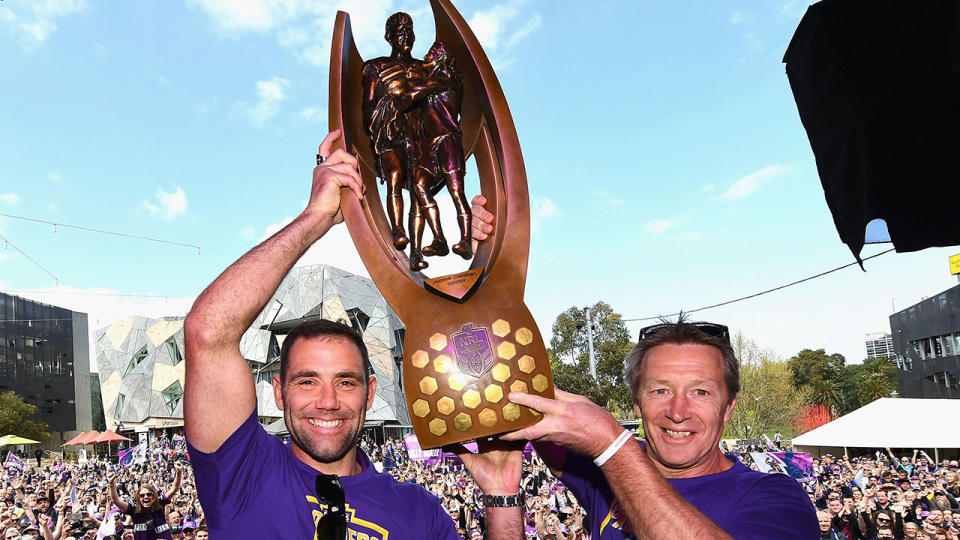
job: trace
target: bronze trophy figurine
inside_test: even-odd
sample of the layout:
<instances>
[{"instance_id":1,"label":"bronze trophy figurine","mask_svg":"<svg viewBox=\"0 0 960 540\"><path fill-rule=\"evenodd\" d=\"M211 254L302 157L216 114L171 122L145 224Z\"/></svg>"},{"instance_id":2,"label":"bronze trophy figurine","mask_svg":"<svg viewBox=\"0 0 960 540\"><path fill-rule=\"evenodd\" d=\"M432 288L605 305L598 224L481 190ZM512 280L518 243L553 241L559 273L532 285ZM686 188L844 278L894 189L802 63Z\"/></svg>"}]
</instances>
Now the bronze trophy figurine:
<instances>
[{"instance_id":1,"label":"bronze trophy figurine","mask_svg":"<svg viewBox=\"0 0 960 540\"><path fill-rule=\"evenodd\" d=\"M446 184L457 210L461 239L451 250L466 259L472 258L470 210L464 190L465 169L459 120L462 98L462 81L454 66L449 46L441 42L434 44L424 61L413 58L410 52L414 41L413 22L407 13L396 13L387 20L385 38L392 46L391 55L363 63L363 121L376 160L377 174L387 186L387 211L394 248L401 250L410 242L411 248L409 259L411 270L418 271L428 267L423 256L445 256L450 250L443 234L435 194ZM410 241L402 225L403 200L401 188L410 190L411 208L409 215ZM422 247L424 220L429 225L434 239L430 245Z\"/></svg>"},{"instance_id":2,"label":"bronze trophy figurine","mask_svg":"<svg viewBox=\"0 0 960 540\"><path fill-rule=\"evenodd\" d=\"M386 212L379 197L366 197L362 202L346 189L340 205L351 235L373 280L406 326L404 342L403 385L414 429L423 449L480 438L528 426L540 420L539 413L506 400L510 390L553 396L553 381L543 339L523 299L530 240L529 203L524 166L515 127L497 77L475 36L449 0L431 0L438 37L423 60L412 57L413 22L407 13L394 13L385 24L385 38L391 47L390 55L363 62L354 45L348 14L338 11L331 51L330 84L330 130L342 129L342 148L359 156L361 174L369 193L377 193L377 176L386 186ZM495 233L473 253L470 209L465 190L465 159L472 155L476 159L480 188L496 221ZM459 242L449 247L442 231L436 196L445 185L454 201L460 233ZM447 255L451 251L472 262L469 270L429 279L419 271L427 267L426 257ZM403 227L403 188L411 193L407 229ZM434 236L430 245L421 245L426 225Z\"/></svg>"}]
</instances>

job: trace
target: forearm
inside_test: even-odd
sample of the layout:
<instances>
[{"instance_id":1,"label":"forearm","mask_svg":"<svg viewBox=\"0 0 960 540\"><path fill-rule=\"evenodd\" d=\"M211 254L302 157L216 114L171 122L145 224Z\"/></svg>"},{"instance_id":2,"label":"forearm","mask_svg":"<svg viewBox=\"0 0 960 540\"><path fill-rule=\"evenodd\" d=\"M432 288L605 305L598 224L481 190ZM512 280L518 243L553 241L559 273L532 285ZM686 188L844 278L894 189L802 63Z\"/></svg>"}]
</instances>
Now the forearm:
<instances>
[{"instance_id":1,"label":"forearm","mask_svg":"<svg viewBox=\"0 0 960 540\"><path fill-rule=\"evenodd\" d=\"M487 538L491 540L522 540L524 537L524 531L522 523L522 514L520 505L515 507L488 507L484 510L487 529Z\"/></svg>"},{"instance_id":2,"label":"forearm","mask_svg":"<svg viewBox=\"0 0 960 540\"><path fill-rule=\"evenodd\" d=\"M306 250L332 226L332 219L316 211L306 210L285 227L265 241L251 250L225 270L196 300L185 322L185 330L188 340L188 348L193 343L203 347L237 347L243 334L272 296L285 275Z\"/></svg>"},{"instance_id":3,"label":"forearm","mask_svg":"<svg viewBox=\"0 0 960 540\"><path fill-rule=\"evenodd\" d=\"M673 488L655 469L639 444L630 440L604 464L602 469L614 494L630 521L638 538L648 538L731 539L728 534L676 492Z\"/></svg>"},{"instance_id":4,"label":"forearm","mask_svg":"<svg viewBox=\"0 0 960 540\"><path fill-rule=\"evenodd\" d=\"M111 500L116 507L122 512L126 512L128 508L128 504L120 498L117 492L115 485L111 484L109 486L109 492Z\"/></svg>"}]
</instances>

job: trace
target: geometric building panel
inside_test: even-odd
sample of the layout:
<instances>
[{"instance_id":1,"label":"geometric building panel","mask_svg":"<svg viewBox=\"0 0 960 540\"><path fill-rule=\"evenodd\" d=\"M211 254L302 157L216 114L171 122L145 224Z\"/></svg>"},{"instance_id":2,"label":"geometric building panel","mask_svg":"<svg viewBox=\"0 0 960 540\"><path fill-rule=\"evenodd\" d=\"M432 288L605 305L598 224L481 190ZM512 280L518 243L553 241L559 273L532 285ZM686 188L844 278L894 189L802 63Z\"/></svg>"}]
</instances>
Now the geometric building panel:
<instances>
[{"instance_id":1,"label":"geometric building panel","mask_svg":"<svg viewBox=\"0 0 960 540\"><path fill-rule=\"evenodd\" d=\"M274 296L242 336L240 352L251 367L256 385L258 415L262 421L282 418L282 412L276 407L271 379L279 373L279 352L286 334L302 321L322 318L346 323L361 333L368 350L377 385L372 407L366 414L367 424L390 423L411 424L402 389L403 324L370 280L327 265L314 265L294 268L285 277ZM121 421L128 424L169 425L170 420L182 420L182 393L184 373L183 317L167 317L159 319L131 316L95 332L97 364L99 368L104 412L109 429Z\"/></svg>"}]
</instances>

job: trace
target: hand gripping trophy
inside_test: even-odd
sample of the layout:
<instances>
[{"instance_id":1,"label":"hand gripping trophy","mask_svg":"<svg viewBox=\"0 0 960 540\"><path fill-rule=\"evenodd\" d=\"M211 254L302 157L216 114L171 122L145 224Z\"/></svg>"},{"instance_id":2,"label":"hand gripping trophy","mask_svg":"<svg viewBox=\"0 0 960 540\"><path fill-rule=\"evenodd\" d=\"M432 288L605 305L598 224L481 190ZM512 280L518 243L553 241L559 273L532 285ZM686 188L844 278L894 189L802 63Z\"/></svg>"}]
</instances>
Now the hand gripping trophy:
<instances>
[{"instance_id":1,"label":"hand gripping trophy","mask_svg":"<svg viewBox=\"0 0 960 540\"><path fill-rule=\"evenodd\" d=\"M437 28L437 38L423 60L412 57L413 21L406 13L395 13L385 23L385 38L391 47L390 55L362 61L354 44L348 14L339 11L335 24L330 71L330 129L342 129L341 145L359 157L361 175L369 193L376 193L377 177L386 187L385 201L369 196L362 201L344 191L341 205L351 236L373 280L406 326L404 341L403 387L415 431L423 449L523 428L540 420L538 412L507 401L510 390L553 396L553 381L542 337L523 299L530 239L529 202L525 173L515 127L496 75L470 28L448 0L431 0ZM465 190L465 158L476 159L480 188L498 225L491 238L472 251L471 212ZM429 279L420 272L428 266L425 257L447 255L450 251L472 262L468 271ZM453 200L460 230L460 240L449 247L442 229L436 197L445 186ZM404 188L410 193L406 229L404 225ZM423 233L429 226L433 241L423 246Z\"/></svg>"}]
</instances>

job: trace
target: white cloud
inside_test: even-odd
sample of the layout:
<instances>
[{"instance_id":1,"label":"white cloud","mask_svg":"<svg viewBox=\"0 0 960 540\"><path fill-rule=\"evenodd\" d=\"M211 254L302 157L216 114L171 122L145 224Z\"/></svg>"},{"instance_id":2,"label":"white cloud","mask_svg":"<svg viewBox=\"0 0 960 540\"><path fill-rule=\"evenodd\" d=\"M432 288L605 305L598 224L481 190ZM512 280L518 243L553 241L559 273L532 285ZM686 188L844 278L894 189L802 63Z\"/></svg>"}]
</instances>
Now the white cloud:
<instances>
[{"instance_id":1,"label":"white cloud","mask_svg":"<svg viewBox=\"0 0 960 540\"><path fill-rule=\"evenodd\" d=\"M535 12L523 18L523 22L518 25L514 22L521 14L522 8L526 2L522 0L513 0L503 3L497 4L486 10L474 12L468 23L489 56L495 68L507 68L513 61L511 56L514 49L528 36L539 28L542 24L542 18L539 13Z\"/></svg>"},{"instance_id":2,"label":"white cloud","mask_svg":"<svg viewBox=\"0 0 960 540\"><path fill-rule=\"evenodd\" d=\"M745 39L752 50L756 52L762 52L765 48L763 43L759 36L756 32L750 32L745 35Z\"/></svg>"},{"instance_id":3,"label":"white cloud","mask_svg":"<svg viewBox=\"0 0 960 540\"><path fill-rule=\"evenodd\" d=\"M589 196L594 212L601 212L613 208L622 208L624 204L624 200L621 198L613 196L610 192L602 190L591 190Z\"/></svg>"},{"instance_id":4,"label":"white cloud","mask_svg":"<svg viewBox=\"0 0 960 540\"><path fill-rule=\"evenodd\" d=\"M754 13L747 11L736 11L731 14L729 21L731 25L747 24L752 23L756 18Z\"/></svg>"},{"instance_id":5,"label":"white cloud","mask_svg":"<svg viewBox=\"0 0 960 540\"><path fill-rule=\"evenodd\" d=\"M63 17L82 11L87 7L86 0L29 0L31 1L4 2L0 8L0 31L5 31L13 36L25 51L33 50L43 44L57 28L56 20Z\"/></svg>"},{"instance_id":6,"label":"white cloud","mask_svg":"<svg viewBox=\"0 0 960 540\"><path fill-rule=\"evenodd\" d=\"M531 234L538 234L542 221L561 215L561 210L548 198L542 198L531 196L530 201L531 217L530 228Z\"/></svg>"},{"instance_id":7,"label":"white cloud","mask_svg":"<svg viewBox=\"0 0 960 540\"><path fill-rule=\"evenodd\" d=\"M396 0L188 0L188 5L203 12L211 21L222 35L236 39L248 33L272 34L279 45L290 50L298 59L319 67L326 67L329 62L329 46L337 11L342 10L350 14L352 31L358 48L362 55L383 54L389 50L383 39L384 23L389 16L401 7L417 21L423 21L430 16L426 7L411 10L404 6L398 6Z\"/></svg>"},{"instance_id":8,"label":"white cloud","mask_svg":"<svg viewBox=\"0 0 960 540\"><path fill-rule=\"evenodd\" d=\"M721 195L721 198L728 199L739 199L744 197L758 188L763 182L783 175L792 171L792 167L773 165L765 167L746 176L736 182Z\"/></svg>"},{"instance_id":9,"label":"white cloud","mask_svg":"<svg viewBox=\"0 0 960 540\"><path fill-rule=\"evenodd\" d=\"M50 181L57 182L62 182L64 179L63 175L57 172L48 172L47 177Z\"/></svg>"},{"instance_id":10,"label":"white cloud","mask_svg":"<svg viewBox=\"0 0 960 540\"><path fill-rule=\"evenodd\" d=\"M255 233L253 225L246 225L241 231L241 236L246 239L250 240L254 240L254 235Z\"/></svg>"},{"instance_id":11,"label":"white cloud","mask_svg":"<svg viewBox=\"0 0 960 540\"><path fill-rule=\"evenodd\" d=\"M537 218L551 218L560 215L560 209L548 198L534 198L532 201L532 215Z\"/></svg>"},{"instance_id":12,"label":"white cloud","mask_svg":"<svg viewBox=\"0 0 960 540\"><path fill-rule=\"evenodd\" d=\"M0 194L0 202L9 205L16 205L19 201L19 196L16 194L11 192L9 193L4 193Z\"/></svg>"},{"instance_id":13,"label":"white cloud","mask_svg":"<svg viewBox=\"0 0 960 540\"><path fill-rule=\"evenodd\" d=\"M158 188L154 196L155 202L144 200L142 204L151 216L158 217L165 221L171 221L179 215L183 214L186 210L187 206L187 199L184 191L178 186L174 186L176 191L170 192L166 192L162 188Z\"/></svg>"},{"instance_id":14,"label":"white cloud","mask_svg":"<svg viewBox=\"0 0 960 540\"><path fill-rule=\"evenodd\" d=\"M810 2L799 0L787 0L781 4L778 10L777 19L784 21L799 21L806 10Z\"/></svg>"},{"instance_id":15,"label":"white cloud","mask_svg":"<svg viewBox=\"0 0 960 540\"><path fill-rule=\"evenodd\" d=\"M164 86L171 87L173 85L166 76L157 71L151 66L148 64L144 66L146 73L159 82Z\"/></svg>"},{"instance_id":16,"label":"white cloud","mask_svg":"<svg viewBox=\"0 0 960 540\"><path fill-rule=\"evenodd\" d=\"M259 127L276 116L281 102L286 99L286 90L290 84L287 79L275 76L269 80L258 81L255 85L255 89L257 96L257 102L251 105L244 102L238 103L237 108L252 122Z\"/></svg>"},{"instance_id":17,"label":"white cloud","mask_svg":"<svg viewBox=\"0 0 960 540\"><path fill-rule=\"evenodd\" d=\"M108 47L104 44L100 42L94 42L93 46L94 54L98 57L104 57L109 51Z\"/></svg>"},{"instance_id":18,"label":"white cloud","mask_svg":"<svg viewBox=\"0 0 960 540\"><path fill-rule=\"evenodd\" d=\"M352 240L345 224L340 224L333 227L321 238L311 246L294 266L302 266L318 264L327 264L358 275L370 277ZM262 242L292 222L293 218L289 216L279 222L268 225L263 235L257 243Z\"/></svg>"},{"instance_id":19,"label":"white cloud","mask_svg":"<svg viewBox=\"0 0 960 540\"><path fill-rule=\"evenodd\" d=\"M262 32L271 29L284 19L286 14L300 2L280 0L189 0L188 3L200 7L216 24L219 31L226 33L238 33L246 31Z\"/></svg>"},{"instance_id":20,"label":"white cloud","mask_svg":"<svg viewBox=\"0 0 960 540\"><path fill-rule=\"evenodd\" d=\"M317 122L321 121L327 117L326 110L313 106L304 108L298 113L301 118L309 122Z\"/></svg>"},{"instance_id":21,"label":"white cloud","mask_svg":"<svg viewBox=\"0 0 960 540\"><path fill-rule=\"evenodd\" d=\"M714 186L713 182L702 187L696 192L695 196L698 197L709 192L714 189L715 185Z\"/></svg>"},{"instance_id":22,"label":"white cloud","mask_svg":"<svg viewBox=\"0 0 960 540\"><path fill-rule=\"evenodd\" d=\"M661 234L674 227L679 223L676 220L668 219L653 221L643 224L643 229L654 234Z\"/></svg>"}]
</instances>

